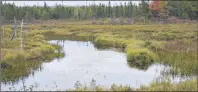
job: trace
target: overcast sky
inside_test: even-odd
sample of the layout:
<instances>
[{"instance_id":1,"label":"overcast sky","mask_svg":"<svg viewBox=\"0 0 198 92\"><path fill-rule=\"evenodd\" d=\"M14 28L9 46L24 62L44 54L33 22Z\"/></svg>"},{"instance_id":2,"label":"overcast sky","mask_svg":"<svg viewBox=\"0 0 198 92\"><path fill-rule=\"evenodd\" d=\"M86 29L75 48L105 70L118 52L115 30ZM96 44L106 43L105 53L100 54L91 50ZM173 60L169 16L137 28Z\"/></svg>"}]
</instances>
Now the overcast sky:
<instances>
[{"instance_id":1,"label":"overcast sky","mask_svg":"<svg viewBox=\"0 0 198 92\"><path fill-rule=\"evenodd\" d=\"M5 2L8 3L13 3L13 2L16 4L14 5L21 6L27 5L31 6L36 5L43 6L44 5L44 1L7 1L3 1L4 4ZM82 5L86 5L86 1L63 1L63 5L71 6ZM45 1L46 2L48 6L55 6L55 4L62 4L62 1ZM130 2L128 1L111 1L111 5L114 5L122 3L123 4L126 2ZM110 1L95 1L95 4L100 4L100 3L108 5L108 2ZM94 1L87 1L87 5L92 4L93 4ZM141 1L132 1L132 3L137 4Z\"/></svg>"}]
</instances>

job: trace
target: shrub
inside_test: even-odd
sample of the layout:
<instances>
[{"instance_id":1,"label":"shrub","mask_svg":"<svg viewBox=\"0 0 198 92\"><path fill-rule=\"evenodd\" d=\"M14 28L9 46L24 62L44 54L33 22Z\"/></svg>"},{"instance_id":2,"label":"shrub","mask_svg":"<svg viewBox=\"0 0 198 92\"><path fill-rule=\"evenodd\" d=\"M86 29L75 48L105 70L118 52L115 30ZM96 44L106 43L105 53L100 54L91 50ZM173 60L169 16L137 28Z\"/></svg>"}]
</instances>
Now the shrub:
<instances>
[{"instance_id":1,"label":"shrub","mask_svg":"<svg viewBox=\"0 0 198 92\"><path fill-rule=\"evenodd\" d=\"M127 51L127 60L133 62L131 61L140 62L138 61L142 62L146 62L149 61L156 60L156 58L157 58L155 54L149 50L145 48L144 49L138 48L140 49L132 49Z\"/></svg>"},{"instance_id":2,"label":"shrub","mask_svg":"<svg viewBox=\"0 0 198 92\"><path fill-rule=\"evenodd\" d=\"M115 41L111 38L109 38L97 37L94 42L96 45L103 46L114 46L114 42L112 41Z\"/></svg>"},{"instance_id":3,"label":"shrub","mask_svg":"<svg viewBox=\"0 0 198 92\"><path fill-rule=\"evenodd\" d=\"M27 52L23 51L17 51L13 52L6 53L5 57L4 55L4 60L7 61L18 61L16 60L21 61L22 61L26 60L29 56L29 54Z\"/></svg>"},{"instance_id":4,"label":"shrub","mask_svg":"<svg viewBox=\"0 0 198 92\"><path fill-rule=\"evenodd\" d=\"M133 67L134 67L145 70L155 61L158 60L158 56L153 52L146 48L144 48L145 43L144 43L140 41L134 41L133 43L129 44L126 48L127 60L130 66Z\"/></svg>"}]
</instances>

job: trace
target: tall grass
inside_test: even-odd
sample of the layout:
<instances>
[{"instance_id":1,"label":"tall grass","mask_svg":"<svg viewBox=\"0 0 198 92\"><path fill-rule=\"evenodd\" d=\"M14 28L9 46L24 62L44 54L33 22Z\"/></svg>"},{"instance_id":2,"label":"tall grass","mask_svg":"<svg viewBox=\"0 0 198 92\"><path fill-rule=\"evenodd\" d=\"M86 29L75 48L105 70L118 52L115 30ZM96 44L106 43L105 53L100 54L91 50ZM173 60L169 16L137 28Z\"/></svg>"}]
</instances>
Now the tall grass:
<instances>
[{"instance_id":1,"label":"tall grass","mask_svg":"<svg viewBox=\"0 0 198 92\"><path fill-rule=\"evenodd\" d=\"M48 90L51 91L186 91L184 92L193 91L198 91L197 85L197 81L196 79L181 81L177 83L174 83L167 79L166 79L159 81L154 81L152 82L148 85L140 85L140 87L136 88L132 87L129 85L123 85L113 84L109 87L107 87L103 85L98 85L94 79L93 78L89 84L82 84L82 83L78 81L74 84L74 88L70 89L62 90L58 89L58 85L56 85L53 87L57 89L53 90ZM10 87L10 91L43 91L34 89L37 88L39 83L34 84L36 85L32 85L29 87L25 86L24 89L16 90L15 87L11 88Z\"/></svg>"},{"instance_id":2,"label":"tall grass","mask_svg":"<svg viewBox=\"0 0 198 92\"><path fill-rule=\"evenodd\" d=\"M106 87L102 85L97 85L95 81L92 80L89 85L83 85L79 82L78 81L76 82L74 87L76 88L72 89L69 89L69 91L196 91L198 90L197 85L197 80L195 79L182 81L177 83L174 83L167 79L160 81L155 81L151 83L148 85L140 85L140 87L138 88L134 88L129 85L120 85L112 84L110 88L108 87Z\"/></svg>"}]
</instances>

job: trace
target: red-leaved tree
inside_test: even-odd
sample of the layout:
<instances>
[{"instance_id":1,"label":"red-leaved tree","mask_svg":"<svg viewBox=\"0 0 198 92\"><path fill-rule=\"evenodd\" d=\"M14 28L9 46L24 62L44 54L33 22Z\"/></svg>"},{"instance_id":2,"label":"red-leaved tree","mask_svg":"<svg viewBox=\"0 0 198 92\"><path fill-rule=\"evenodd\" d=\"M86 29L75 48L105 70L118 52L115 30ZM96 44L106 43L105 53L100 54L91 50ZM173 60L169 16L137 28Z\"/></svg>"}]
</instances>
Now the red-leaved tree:
<instances>
[{"instance_id":1,"label":"red-leaved tree","mask_svg":"<svg viewBox=\"0 0 198 92\"><path fill-rule=\"evenodd\" d=\"M152 11L153 15L156 19L156 17L160 18L158 17L163 17L163 18L167 17L168 12L166 8L167 4L167 1L157 1L155 0L150 3L152 4L149 4L149 7Z\"/></svg>"}]
</instances>

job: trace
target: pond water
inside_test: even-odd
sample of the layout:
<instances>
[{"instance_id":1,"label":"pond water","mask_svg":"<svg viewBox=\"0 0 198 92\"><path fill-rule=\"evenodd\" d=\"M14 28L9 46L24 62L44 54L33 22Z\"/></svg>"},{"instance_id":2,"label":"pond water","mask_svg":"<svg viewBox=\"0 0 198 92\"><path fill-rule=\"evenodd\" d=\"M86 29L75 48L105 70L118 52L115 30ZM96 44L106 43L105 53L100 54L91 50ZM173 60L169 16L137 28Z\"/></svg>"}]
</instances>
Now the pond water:
<instances>
[{"instance_id":1,"label":"pond water","mask_svg":"<svg viewBox=\"0 0 198 92\"><path fill-rule=\"evenodd\" d=\"M58 44L62 46L63 46L63 50L65 54L64 58L55 59L50 62L45 63L47 62L41 64L42 69L40 69L34 72L34 74L30 75L26 78L22 80L20 80L16 83L12 85L13 84L9 84L1 83L1 90L6 91L4 90L9 90L9 88L13 87L17 90L23 90L23 85L24 85L28 87L35 84L38 86L33 90L58 90L56 89L64 90L70 88L74 88L74 84L78 81L80 81L80 83L89 85L92 79L96 80L96 84L104 85L105 86L109 87L114 83L116 84L129 85L132 87L139 87L141 83L142 84L146 85L148 84L161 75L160 72L164 70L165 66L157 64L152 65L147 68L149 69L143 70L139 69L136 67L129 66L126 60L126 55L125 53L116 51L112 49L107 49L103 50L95 48L93 44L91 42L73 41L67 41L69 40L63 41L54 40L52 41L48 41L53 44Z\"/></svg>"}]
</instances>

